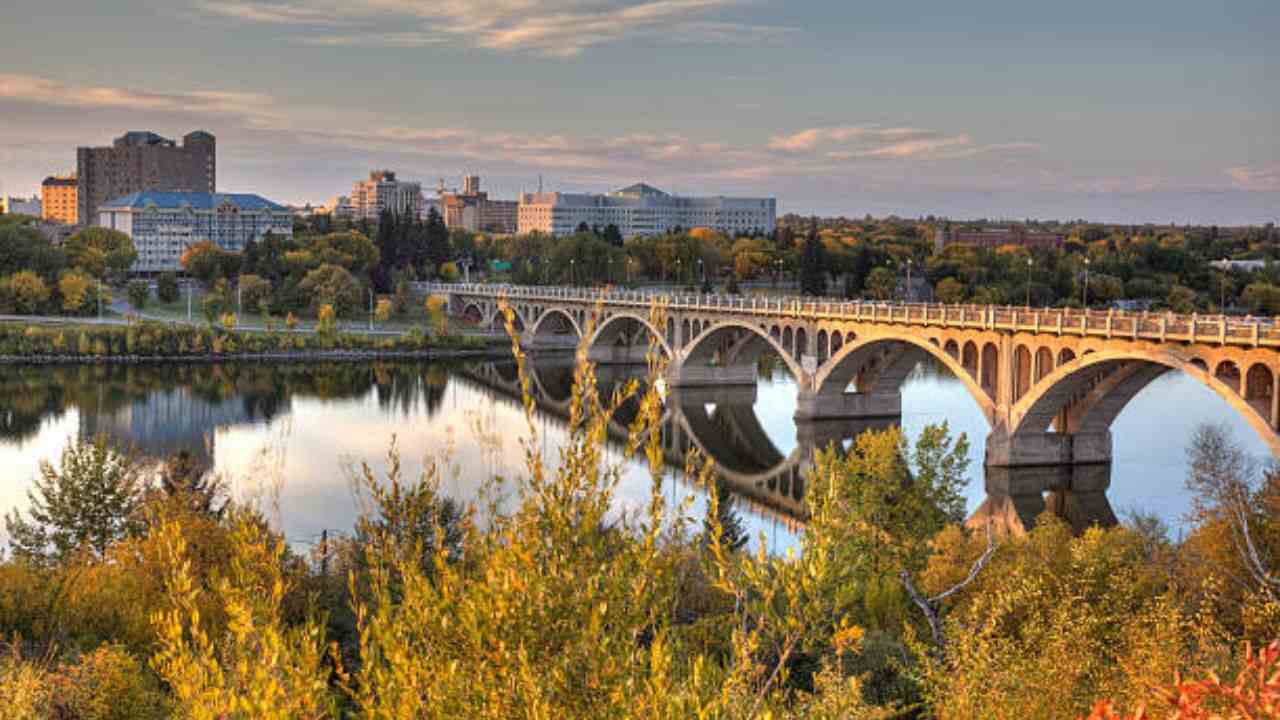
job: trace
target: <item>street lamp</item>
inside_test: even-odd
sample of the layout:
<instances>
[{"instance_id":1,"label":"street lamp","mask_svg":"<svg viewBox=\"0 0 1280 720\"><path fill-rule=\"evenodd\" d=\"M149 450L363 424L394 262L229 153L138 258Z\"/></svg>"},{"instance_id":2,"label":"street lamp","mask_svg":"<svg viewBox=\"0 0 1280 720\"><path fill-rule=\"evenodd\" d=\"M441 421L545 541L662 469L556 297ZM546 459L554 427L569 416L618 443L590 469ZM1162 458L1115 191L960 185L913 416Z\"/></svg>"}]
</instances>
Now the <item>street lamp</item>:
<instances>
[{"instance_id":1,"label":"street lamp","mask_svg":"<svg viewBox=\"0 0 1280 720\"><path fill-rule=\"evenodd\" d=\"M571 258L570 262L571 270L571 286L576 286L576 282L575 267L576 258Z\"/></svg>"},{"instance_id":2,"label":"street lamp","mask_svg":"<svg viewBox=\"0 0 1280 720\"><path fill-rule=\"evenodd\" d=\"M705 285L706 279L705 269L703 261L700 257L698 260L699 271L702 281Z\"/></svg>"},{"instance_id":3,"label":"street lamp","mask_svg":"<svg viewBox=\"0 0 1280 720\"><path fill-rule=\"evenodd\" d=\"M1225 300L1227 273L1229 265L1229 259L1224 257L1222 260L1220 289L1221 291L1220 314L1225 316L1226 312L1226 307Z\"/></svg>"},{"instance_id":4,"label":"street lamp","mask_svg":"<svg viewBox=\"0 0 1280 720\"><path fill-rule=\"evenodd\" d=\"M1082 305L1087 312L1088 307L1088 301L1087 297L1088 291L1090 258L1086 256L1084 259L1084 284L1082 292Z\"/></svg>"},{"instance_id":5,"label":"street lamp","mask_svg":"<svg viewBox=\"0 0 1280 720\"><path fill-rule=\"evenodd\" d=\"M1026 307L1030 308L1031 276L1033 264L1033 260L1029 255L1026 262L1027 266L1026 298Z\"/></svg>"},{"instance_id":6,"label":"street lamp","mask_svg":"<svg viewBox=\"0 0 1280 720\"><path fill-rule=\"evenodd\" d=\"M187 320L188 324L191 324L192 318L192 284L189 280L185 283L187 291Z\"/></svg>"},{"instance_id":7,"label":"street lamp","mask_svg":"<svg viewBox=\"0 0 1280 720\"><path fill-rule=\"evenodd\" d=\"M676 279L675 281L677 285L681 284L683 282L682 267L682 262L680 258L677 258L676 261L677 270L676 275Z\"/></svg>"},{"instance_id":8,"label":"street lamp","mask_svg":"<svg viewBox=\"0 0 1280 720\"><path fill-rule=\"evenodd\" d=\"M907 261L907 271L906 275L907 279L905 296L907 303L910 303L912 299L912 288L911 275L913 260L909 258Z\"/></svg>"}]
</instances>

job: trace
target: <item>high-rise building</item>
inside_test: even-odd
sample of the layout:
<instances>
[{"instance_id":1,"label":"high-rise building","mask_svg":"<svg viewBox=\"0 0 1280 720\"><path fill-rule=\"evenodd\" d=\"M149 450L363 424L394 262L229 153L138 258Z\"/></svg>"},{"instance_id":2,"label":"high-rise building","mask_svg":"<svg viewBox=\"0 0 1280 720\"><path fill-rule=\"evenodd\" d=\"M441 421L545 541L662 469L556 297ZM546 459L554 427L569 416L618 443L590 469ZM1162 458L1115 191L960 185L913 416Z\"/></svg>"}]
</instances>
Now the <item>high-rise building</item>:
<instances>
[{"instance_id":1,"label":"high-rise building","mask_svg":"<svg viewBox=\"0 0 1280 720\"><path fill-rule=\"evenodd\" d=\"M488 232L502 234L509 234L517 231L519 202L513 201L490 200L487 192L480 191L480 177L476 175L464 176L463 192L445 190L442 180L438 187L444 222L450 228L458 227L475 232Z\"/></svg>"},{"instance_id":2,"label":"high-rise building","mask_svg":"<svg viewBox=\"0 0 1280 720\"><path fill-rule=\"evenodd\" d=\"M106 202L99 207L100 215L97 224L126 233L132 239L139 256L131 271L149 273L181 269L181 256L190 245L207 239L226 251L241 252L250 240L259 240L269 232L277 236L293 236L293 213L286 207L252 194L218 194L202 192L178 192L144 191Z\"/></svg>"},{"instance_id":3,"label":"high-rise building","mask_svg":"<svg viewBox=\"0 0 1280 720\"><path fill-rule=\"evenodd\" d=\"M41 190L42 216L44 220L54 222L71 225L76 224L78 215L77 194L77 177L73 174L68 176L50 176L43 181Z\"/></svg>"},{"instance_id":4,"label":"high-rise building","mask_svg":"<svg viewBox=\"0 0 1280 720\"><path fill-rule=\"evenodd\" d=\"M133 193L154 190L177 192L216 192L216 141L213 135L203 131L191 132L184 136L181 145L148 131L131 131L114 140L111 147L82 147L77 149L77 218L83 224L96 224L99 219L98 207L107 202Z\"/></svg>"},{"instance_id":5,"label":"high-rise building","mask_svg":"<svg viewBox=\"0 0 1280 720\"><path fill-rule=\"evenodd\" d=\"M673 196L642 182L607 194L576 194L553 192L522 193L519 200L518 229L521 233L538 232L557 236L571 234L584 224L594 228L604 228L611 224L617 226L624 237L659 234L682 228L707 227L729 235L772 233L776 226L776 198L687 197Z\"/></svg>"},{"instance_id":6,"label":"high-rise building","mask_svg":"<svg viewBox=\"0 0 1280 720\"><path fill-rule=\"evenodd\" d=\"M358 181L354 184L350 200L352 215L356 220L365 219L376 222L384 210L398 215L411 214L416 218L421 218L423 211L423 199L420 183L397 180L395 173L389 170L372 171L368 180Z\"/></svg>"}]
</instances>

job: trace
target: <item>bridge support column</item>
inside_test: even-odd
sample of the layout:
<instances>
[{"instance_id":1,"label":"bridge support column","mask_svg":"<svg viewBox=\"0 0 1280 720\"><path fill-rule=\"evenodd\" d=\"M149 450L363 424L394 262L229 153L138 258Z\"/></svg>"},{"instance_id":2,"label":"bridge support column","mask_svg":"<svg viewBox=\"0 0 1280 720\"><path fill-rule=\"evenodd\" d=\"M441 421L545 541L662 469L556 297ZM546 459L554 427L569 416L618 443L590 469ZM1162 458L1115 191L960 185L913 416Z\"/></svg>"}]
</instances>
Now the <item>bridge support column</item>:
<instances>
[{"instance_id":1,"label":"bridge support column","mask_svg":"<svg viewBox=\"0 0 1280 720\"><path fill-rule=\"evenodd\" d=\"M1109 431L1090 433L1018 433L1010 434L997 430L988 435L986 443L985 464L990 467L1011 467L1109 463L1112 458L1112 439Z\"/></svg>"},{"instance_id":2,"label":"bridge support column","mask_svg":"<svg viewBox=\"0 0 1280 720\"><path fill-rule=\"evenodd\" d=\"M797 420L880 418L896 418L901 416L901 393L838 393L826 394L802 392L798 398L795 416Z\"/></svg>"}]
</instances>

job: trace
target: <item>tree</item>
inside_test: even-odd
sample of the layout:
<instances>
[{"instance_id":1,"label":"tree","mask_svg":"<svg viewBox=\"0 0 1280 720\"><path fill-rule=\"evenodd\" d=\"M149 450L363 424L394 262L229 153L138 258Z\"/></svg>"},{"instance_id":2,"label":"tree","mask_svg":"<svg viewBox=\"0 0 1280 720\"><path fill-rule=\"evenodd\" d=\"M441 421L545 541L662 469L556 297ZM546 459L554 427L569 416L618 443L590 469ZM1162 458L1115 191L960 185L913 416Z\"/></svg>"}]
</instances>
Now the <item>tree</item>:
<instances>
[{"instance_id":1,"label":"tree","mask_svg":"<svg viewBox=\"0 0 1280 720\"><path fill-rule=\"evenodd\" d=\"M176 273L169 271L161 273L157 281L157 296L160 301L166 303L171 303L175 302L179 299L180 293Z\"/></svg>"},{"instance_id":2,"label":"tree","mask_svg":"<svg viewBox=\"0 0 1280 720\"><path fill-rule=\"evenodd\" d=\"M602 235L602 239L613 247L623 247L624 241L619 227L613 223L609 223L604 229Z\"/></svg>"},{"instance_id":3,"label":"tree","mask_svg":"<svg viewBox=\"0 0 1280 720\"><path fill-rule=\"evenodd\" d=\"M707 515L703 522L704 546L709 538L718 528L720 544L729 551L736 552L745 546L749 538L743 522L736 509L736 498L728 489L726 484L722 478L717 477L711 489L714 494L714 502L708 502ZM718 524L711 522L711 515L714 510Z\"/></svg>"},{"instance_id":4,"label":"tree","mask_svg":"<svg viewBox=\"0 0 1280 720\"><path fill-rule=\"evenodd\" d=\"M887 267L876 267L869 273L866 286L871 297L880 300L888 300L892 298L896 290L897 282L896 274Z\"/></svg>"},{"instance_id":5,"label":"tree","mask_svg":"<svg viewBox=\"0 0 1280 720\"><path fill-rule=\"evenodd\" d=\"M191 451L183 449L169 456L165 461L159 476L159 489L161 493L191 511L214 517L221 517L230 502L225 496L225 487L217 477L210 475L208 469L201 466Z\"/></svg>"},{"instance_id":6,"label":"tree","mask_svg":"<svg viewBox=\"0 0 1280 720\"><path fill-rule=\"evenodd\" d=\"M255 274L244 274L239 277L239 298L243 307L258 309L264 302L270 302L272 295L272 287L269 281Z\"/></svg>"},{"instance_id":7,"label":"tree","mask_svg":"<svg viewBox=\"0 0 1280 720\"><path fill-rule=\"evenodd\" d=\"M952 277L948 277L939 281L935 289L935 293L938 301L943 303L952 304L963 302L966 288L964 284Z\"/></svg>"},{"instance_id":8,"label":"tree","mask_svg":"<svg viewBox=\"0 0 1280 720\"><path fill-rule=\"evenodd\" d=\"M453 255L448 229L438 212L432 207L428 212L424 230L427 261L432 265L438 268L452 259Z\"/></svg>"},{"instance_id":9,"label":"tree","mask_svg":"<svg viewBox=\"0 0 1280 720\"><path fill-rule=\"evenodd\" d=\"M136 311L140 311L144 309L150 297L150 286L146 280L132 280L128 285L127 290L127 294L131 307Z\"/></svg>"},{"instance_id":10,"label":"tree","mask_svg":"<svg viewBox=\"0 0 1280 720\"><path fill-rule=\"evenodd\" d=\"M458 281L460 277L460 273L456 263L452 262L445 262L439 266L439 273L441 280L452 283Z\"/></svg>"},{"instance_id":11,"label":"tree","mask_svg":"<svg viewBox=\"0 0 1280 720\"><path fill-rule=\"evenodd\" d=\"M322 306L327 305L340 316L348 315L360 303L361 287L357 280L343 267L331 264L326 264L309 272L299 285L299 289L311 300L312 307L318 309Z\"/></svg>"},{"instance_id":12,"label":"tree","mask_svg":"<svg viewBox=\"0 0 1280 720\"><path fill-rule=\"evenodd\" d=\"M87 314L92 311L96 298L95 289L96 281L88 275L79 270L68 270L62 274L58 284L59 294L62 299L62 311L72 314Z\"/></svg>"},{"instance_id":13,"label":"tree","mask_svg":"<svg viewBox=\"0 0 1280 720\"><path fill-rule=\"evenodd\" d=\"M1261 282L1255 282L1248 285L1241 295L1241 300L1252 314L1263 315L1280 315L1280 286L1271 283Z\"/></svg>"},{"instance_id":14,"label":"tree","mask_svg":"<svg viewBox=\"0 0 1280 720\"><path fill-rule=\"evenodd\" d=\"M208 289L217 279L223 277L224 263L222 257L226 252L207 240L203 240L190 245L181 256L181 264L187 274L197 279Z\"/></svg>"},{"instance_id":15,"label":"tree","mask_svg":"<svg viewBox=\"0 0 1280 720\"><path fill-rule=\"evenodd\" d=\"M816 219L811 222L810 230L802 249L800 268L800 289L803 294L819 296L826 294L827 284L827 265L826 254L818 234L817 223Z\"/></svg>"},{"instance_id":16,"label":"tree","mask_svg":"<svg viewBox=\"0 0 1280 720\"><path fill-rule=\"evenodd\" d=\"M49 298L49 289L41 278L32 271L24 270L12 275L5 280L8 290L19 313L24 314L36 314Z\"/></svg>"},{"instance_id":17,"label":"tree","mask_svg":"<svg viewBox=\"0 0 1280 720\"><path fill-rule=\"evenodd\" d=\"M88 227L73 234L65 241L63 246L71 265L80 269L101 280L109 274L119 277L124 275L137 259L137 251L130 237L122 232L101 227Z\"/></svg>"},{"instance_id":18,"label":"tree","mask_svg":"<svg viewBox=\"0 0 1280 720\"><path fill-rule=\"evenodd\" d=\"M384 323L390 319L392 314L392 302L388 299L384 298L378 300L376 306L374 316L377 322Z\"/></svg>"},{"instance_id":19,"label":"tree","mask_svg":"<svg viewBox=\"0 0 1280 720\"><path fill-rule=\"evenodd\" d=\"M146 488L144 477L133 458L113 450L104 435L90 441L73 439L62 452L60 468L55 468L48 461L41 462L40 473L28 495L30 502L29 521L13 510L5 517L13 555L36 562L63 561L82 547L101 557L112 543L140 529L142 524L139 514Z\"/></svg>"}]
</instances>

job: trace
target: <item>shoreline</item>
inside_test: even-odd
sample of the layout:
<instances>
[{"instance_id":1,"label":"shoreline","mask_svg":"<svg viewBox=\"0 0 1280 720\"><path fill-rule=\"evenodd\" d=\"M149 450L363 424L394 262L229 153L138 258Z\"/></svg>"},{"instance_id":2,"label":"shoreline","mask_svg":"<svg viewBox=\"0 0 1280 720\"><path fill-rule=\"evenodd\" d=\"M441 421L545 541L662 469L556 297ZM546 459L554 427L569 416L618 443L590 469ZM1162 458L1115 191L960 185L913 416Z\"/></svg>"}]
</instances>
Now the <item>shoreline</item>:
<instances>
[{"instance_id":1,"label":"shoreline","mask_svg":"<svg viewBox=\"0 0 1280 720\"><path fill-rule=\"evenodd\" d=\"M444 359L488 357L497 358L509 354L509 347L505 354L497 347L476 348L439 348L419 350L312 350L289 352L206 354L202 355L122 355L86 356L77 354L26 356L0 355L0 366L37 365L93 365L116 364L187 363L200 364L223 362L292 362L309 360L331 362L353 362L363 360L402 359Z\"/></svg>"}]
</instances>

